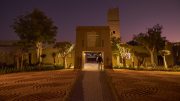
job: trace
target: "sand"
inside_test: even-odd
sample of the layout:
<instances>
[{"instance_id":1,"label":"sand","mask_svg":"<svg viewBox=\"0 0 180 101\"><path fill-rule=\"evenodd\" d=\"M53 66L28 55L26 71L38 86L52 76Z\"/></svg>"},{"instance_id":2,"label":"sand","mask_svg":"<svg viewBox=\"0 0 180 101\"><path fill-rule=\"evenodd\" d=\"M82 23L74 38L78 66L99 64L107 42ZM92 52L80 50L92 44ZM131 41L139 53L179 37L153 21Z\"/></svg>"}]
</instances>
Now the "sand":
<instances>
[{"instance_id":1,"label":"sand","mask_svg":"<svg viewBox=\"0 0 180 101\"><path fill-rule=\"evenodd\" d=\"M172 72L154 71L142 71L124 70L113 70L115 71L110 70L106 72L112 79L112 85L114 85L115 90L117 93L118 97L120 101L180 101L180 72Z\"/></svg>"},{"instance_id":2,"label":"sand","mask_svg":"<svg viewBox=\"0 0 180 101\"><path fill-rule=\"evenodd\" d=\"M45 101L49 100L54 101L63 101L67 96L77 76L77 72L76 72L72 70L57 70L55 71L50 71L34 72L14 73L10 74L6 74L0 75L0 101Z\"/></svg>"}]
</instances>

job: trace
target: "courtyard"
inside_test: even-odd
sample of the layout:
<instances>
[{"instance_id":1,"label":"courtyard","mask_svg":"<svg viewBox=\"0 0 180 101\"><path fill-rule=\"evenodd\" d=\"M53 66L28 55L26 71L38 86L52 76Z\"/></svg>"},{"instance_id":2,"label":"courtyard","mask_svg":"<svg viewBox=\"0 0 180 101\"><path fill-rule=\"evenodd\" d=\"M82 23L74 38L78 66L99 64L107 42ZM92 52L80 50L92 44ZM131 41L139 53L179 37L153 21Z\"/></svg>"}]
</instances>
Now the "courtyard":
<instances>
[{"instance_id":1,"label":"courtyard","mask_svg":"<svg viewBox=\"0 0 180 101\"><path fill-rule=\"evenodd\" d=\"M0 101L180 101L180 39L180 31L178 26L180 26L180 4L179 0L103 0L71 0L71 2L64 0L31 0L27 1L23 0L16 1L4 0L0 1L2 15L0 18L0 65Z\"/></svg>"},{"instance_id":2,"label":"courtyard","mask_svg":"<svg viewBox=\"0 0 180 101\"><path fill-rule=\"evenodd\" d=\"M110 77L112 81L112 85L113 85L118 97L120 101L180 101L180 72L172 72L154 71L139 71L129 70L125 70L121 69L123 70L116 70L112 71L112 70L107 72L107 73Z\"/></svg>"},{"instance_id":3,"label":"courtyard","mask_svg":"<svg viewBox=\"0 0 180 101\"><path fill-rule=\"evenodd\" d=\"M72 70L58 70L54 71L50 71L32 72L16 73L0 75L0 101L43 101L47 100L56 101L62 101L66 100L71 89L75 81L77 76L77 72Z\"/></svg>"},{"instance_id":4,"label":"courtyard","mask_svg":"<svg viewBox=\"0 0 180 101\"><path fill-rule=\"evenodd\" d=\"M5 74L0 75L0 101L20 101L24 100L29 101L60 101L119 101L176 101L180 101L180 72L148 71L139 71L122 69L118 69L110 70L106 69L103 71L98 70L97 64L91 63L86 63L85 68L80 71L72 70L73 69L65 70L54 70L50 71L30 72L17 73Z\"/></svg>"}]
</instances>

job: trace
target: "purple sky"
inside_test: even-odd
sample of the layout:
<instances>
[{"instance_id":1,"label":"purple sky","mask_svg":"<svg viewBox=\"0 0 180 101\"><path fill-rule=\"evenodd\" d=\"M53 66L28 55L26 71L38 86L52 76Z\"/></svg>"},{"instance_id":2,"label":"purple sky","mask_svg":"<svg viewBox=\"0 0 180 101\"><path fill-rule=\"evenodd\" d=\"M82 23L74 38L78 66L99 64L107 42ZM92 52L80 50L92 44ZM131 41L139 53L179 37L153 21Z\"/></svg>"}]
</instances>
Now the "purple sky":
<instances>
[{"instance_id":1,"label":"purple sky","mask_svg":"<svg viewBox=\"0 0 180 101\"><path fill-rule=\"evenodd\" d=\"M164 27L163 31L162 36L166 36L168 40L173 42L180 41L180 0L0 0L0 13L1 11L0 20L0 40L18 40L17 34L13 32L13 29L9 27L13 23L13 19L20 15L24 14L28 12L32 11L32 9L37 8L41 10L54 21L55 24L58 28L57 40L60 41L65 41L65 40L75 42L75 32L76 26L80 25L84 25L86 26L91 25L95 26L98 25L106 25L107 21L106 13L109 8L115 7L119 7L120 11L120 20L121 28L120 26L122 40L127 41L132 40L133 34L137 34L141 32L146 32L147 28L151 27L156 24L160 23Z\"/></svg>"}]
</instances>

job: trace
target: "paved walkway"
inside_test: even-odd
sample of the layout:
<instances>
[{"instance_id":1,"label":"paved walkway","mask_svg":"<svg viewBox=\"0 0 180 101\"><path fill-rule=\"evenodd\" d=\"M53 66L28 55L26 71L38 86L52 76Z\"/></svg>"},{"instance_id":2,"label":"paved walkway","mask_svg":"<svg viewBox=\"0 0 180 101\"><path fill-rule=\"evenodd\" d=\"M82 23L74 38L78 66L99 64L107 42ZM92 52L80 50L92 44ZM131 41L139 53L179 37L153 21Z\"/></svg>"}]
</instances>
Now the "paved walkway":
<instances>
[{"instance_id":1,"label":"paved walkway","mask_svg":"<svg viewBox=\"0 0 180 101\"><path fill-rule=\"evenodd\" d=\"M106 80L104 76L104 72L99 71L97 67L97 64L86 64L84 69L83 69L81 73L81 77L78 81L78 83L77 83L72 95L71 100L72 101L114 101L114 98L111 92L111 89L110 89Z\"/></svg>"}]
</instances>

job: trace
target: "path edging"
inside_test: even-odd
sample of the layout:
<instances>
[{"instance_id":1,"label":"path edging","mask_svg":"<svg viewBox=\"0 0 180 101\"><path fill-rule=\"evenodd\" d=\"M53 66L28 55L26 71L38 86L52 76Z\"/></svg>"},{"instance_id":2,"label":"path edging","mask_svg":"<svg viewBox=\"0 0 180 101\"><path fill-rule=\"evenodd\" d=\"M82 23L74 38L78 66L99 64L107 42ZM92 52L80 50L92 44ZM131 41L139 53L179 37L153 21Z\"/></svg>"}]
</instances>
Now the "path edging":
<instances>
[{"instance_id":1,"label":"path edging","mask_svg":"<svg viewBox=\"0 0 180 101\"><path fill-rule=\"evenodd\" d=\"M73 83L71 84L69 89L71 89L67 91L66 94L66 95L63 101L69 101L71 96L72 96L72 92L75 88L76 83L77 83L81 76L81 72L80 74L81 70L77 69L79 70L74 70L77 71L77 75Z\"/></svg>"},{"instance_id":2,"label":"path edging","mask_svg":"<svg viewBox=\"0 0 180 101\"><path fill-rule=\"evenodd\" d=\"M108 83L109 87L110 87L113 94L115 98L115 101L119 101L119 97L117 92L113 84L112 83L112 79L109 75L108 77L107 70L107 69L104 70L105 74L105 77ZM113 70L112 69L112 71L113 71Z\"/></svg>"}]
</instances>

